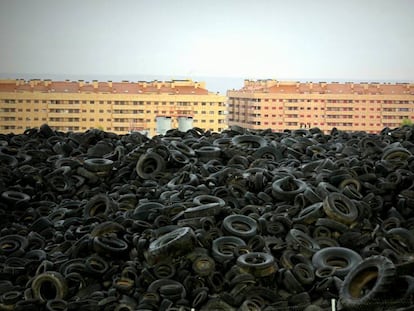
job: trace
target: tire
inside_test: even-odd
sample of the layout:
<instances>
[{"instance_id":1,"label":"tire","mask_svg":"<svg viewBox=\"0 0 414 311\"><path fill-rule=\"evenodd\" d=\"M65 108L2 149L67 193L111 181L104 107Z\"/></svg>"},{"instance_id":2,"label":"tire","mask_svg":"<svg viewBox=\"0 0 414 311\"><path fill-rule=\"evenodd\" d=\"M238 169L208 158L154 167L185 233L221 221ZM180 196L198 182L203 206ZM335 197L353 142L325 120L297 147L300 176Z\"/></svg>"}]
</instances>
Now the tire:
<instances>
[{"instance_id":1,"label":"tire","mask_svg":"<svg viewBox=\"0 0 414 311\"><path fill-rule=\"evenodd\" d=\"M399 147L395 148L391 148L387 150L385 150L382 156L382 160L387 160L387 161L391 160L395 161L396 160L404 160L413 155L407 149Z\"/></svg>"},{"instance_id":2,"label":"tire","mask_svg":"<svg viewBox=\"0 0 414 311\"><path fill-rule=\"evenodd\" d=\"M195 235L192 229L188 227L182 227L184 228L179 228L172 231L163 235L157 239L150 243L146 256L147 260L150 264L154 264L168 258L179 256L191 251L195 246Z\"/></svg>"},{"instance_id":3,"label":"tire","mask_svg":"<svg viewBox=\"0 0 414 311\"><path fill-rule=\"evenodd\" d=\"M214 259L218 262L222 263L229 260L233 259L235 256L235 251L237 247L242 246L246 246L246 243L242 239L235 236L223 236L215 239L212 243L212 255Z\"/></svg>"},{"instance_id":4,"label":"tire","mask_svg":"<svg viewBox=\"0 0 414 311\"><path fill-rule=\"evenodd\" d=\"M294 222L297 222L305 224L310 224L315 222L321 217L324 215L322 207L322 202L317 202L305 208L299 212L298 216L293 219Z\"/></svg>"},{"instance_id":5,"label":"tire","mask_svg":"<svg viewBox=\"0 0 414 311\"><path fill-rule=\"evenodd\" d=\"M46 306L45 306L47 311L64 311L68 310L67 307L68 303L64 300L60 299L55 299L47 301Z\"/></svg>"},{"instance_id":6,"label":"tire","mask_svg":"<svg viewBox=\"0 0 414 311\"><path fill-rule=\"evenodd\" d=\"M306 257L310 257L320 249L320 247L318 243L312 238L307 234L297 229L291 229L288 233L286 237L286 241L289 246L293 249L299 251Z\"/></svg>"},{"instance_id":7,"label":"tire","mask_svg":"<svg viewBox=\"0 0 414 311\"><path fill-rule=\"evenodd\" d=\"M189 157L193 157L195 156L195 152L191 147L184 143L179 141L172 141L171 143L171 147L172 146L177 150Z\"/></svg>"},{"instance_id":8,"label":"tire","mask_svg":"<svg viewBox=\"0 0 414 311\"><path fill-rule=\"evenodd\" d=\"M267 141L262 137L253 135L249 135L245 134L247 135L238 135L232 138L232 144L237 148L245 152L246 152L250 153L255 151L260 148L264 147L267 145Z\"/></svg>"},{"instance_id":9,"label":"tire","mask_svg":"<svg viewBox=\"0 0 414 311\"><path fill-rule=\"evenodd\" d=\"M0 238L0 256L13 257L19 257L25 254L25 251L28 246L28 242L26 238L26 237L17 234L14 234L10 235L4 236Z\"/></svg>"},{"instance_id":10,"label":"tire","mask_svg":"<svg viewBox=\"0 0 414 311\"><path fill-rule=\"evenodd\" d=\"M248 216L240 215L231 215L226 217L223 221L223 230L229 234L236 236L241 238L248 239L256 235L258 226L256 221L252 218Z\"/></svg>"},{"instance_id":11,"label":"tire","mask_svg":"<svg viewBox=\"0 0 414 311\"><path fill-rule=\"evenodd\" d=\"M286 176L273 182L272 187L272 194L276 199L289 202L294 200L294 199L299 193L303 193L307 187L306 183L302 180L296 179L290 176Z\"/></svg>"},{"instance_id":12,"label":"tire","mask_svg":"<svg viewBox=\"0 0 414 311\"><path fill-rule=\"evenodd\" d=\"M277 266L273 256L267 253L261 252L250 252L252 253L243 254L237 258L237 265L243 270L257 277L263 277L268 276L274 274L277 270Z\"/></svg>"},{"instance_id":13,"label":"tire","mask_svg":"<svg viewBox=\"0 0 414 311\"><path fill-rule=\"evenodd\" d=\"M113 161L108 159L100 158L93 158L89 159L84 160L84 168L99 175L105 175L109 173L112 170L113 166Z\"/></svg>"},{"instance_id":14,"label":"tire","mask_svg":"<svg viewBox=\"0 0 414 311\"><path fill-rule=\"evenodd\" d=\"M259 159L259 158L272 160L274 161L278 161L284 158L281 151L274 146L265 146L257 149L252 155L255 159Z\"/></svg>"},{"instance_id":15,"label":"tire","mask_svg":"<svg viewBox=\"0 0 414 311\"><path fill-rule=\"evenodd\" d=\"M203 217L210 216L214 216L220 213L225 205L225 201L218 197L210 195L199 195L193 199L193 203L198 205L193 207L187 208L184 212L184 217L187 218Z\"/></svg>"},{"instance_id":16,"label":"tire","mask_svg":"<svg viewBox=\"0 0 414 311\"><path fill-rule=\"evenodd\" d=\"M349 198L344 195L340 193L335 192L329 194L326 198L323 203L323 208L328 217L344 224L349 225L355 222L359 215L358 209L355 205Z\"/></svg>"},{"instance_id":17,"label":"tire","mask_svg":"<svg viewBox=\"0 0 414 311\"><path fill-rule=\"evenodd\" d=\"M194 272L198 275L203 277L206 276L211 275L215 270L215 261L210 257L206 255L201 255L194 259L192 264L192 268Z\"/></svg>"},{"instance_id":18,"label":"tire","mask_svg":"<svg viewBox=\"0 0 414 311\"><path fill-rule=\"evenodd\" d=\"M362 261L362 257L357 253L350 249L342 247L328 247L322 249L315 253L312 259L313 266L317 269L321 269L329 267L335 270L334 275L335 275L341 278L345 277L354 267Z\"/></svg>"},{"instance_id":19,"label":"tire","mask_svg":"<svg viewBox=\"0 0 414 311\"><path fill-rule=\"evenodd\" d=\"M376 308L380 307L385 308L383 310L387 310L386 304L386 300L383 296L390 290L390 286L393 282L395 278L396 269L393 263L388 258L381 256L373 256L366 259L353 268L345 278L339 293L341 305L347 310L377 310Z\"/></svg>"},{"instance_id":20,"label":"tire","mask_svg":"<svg viewBox=\"0 0 414 311\"><path fill-rule=\"evenodd\" d=\"M45 302L54 299L64 299L68 292L68 287L65 279L60 273L53 271L48 271L34 277L31 287L33 295L33 298L39 299L40 301Z\"/></svg>"},{"instance_id":21,"label":"tire","mask_svg":"<svg viewBox=\"0 0 414 311\"><path fill-rule=\"evenodd\" d=\"M166 166L166 162L163 157L158 154L154 152L150 152L142 155L139 159L136 166L136 171L139 177L143 179L157 179L159 175L165 171Z\"/></svg>"},{"instance_id":22,"label":"tire","mask_svg":"<svg viewBox=\"0 0 414 311\"><path fill-rule=\"evenodd\" d=\"M300 283L305 286L313 283L315 279L314 269L312 265L303 263L299 263L294 266L294 267L292 271L293 274Z\"/></svg>"},{"instance_id":23,"label":"tire","mask_svg":"<svg viewBox=\"0 0 414 311\"><path fill-rule=\"evenodd\" d=\"M84 217L87 218L98 216L100 216L107 217L110 213L114 211L115 207L114 203L110 197L104 194L98 194L94 196L86 203L86 204L84 208Z\"/></svg>"},{"instance_id":24,"label":"tire","mask_svg":"<svg viewBox=\"0 0 414 311\"><path fill-rule=\"evenodd\" d=\"M127 251L129 246L128 243L121 239L116 237L102 236L98 236L93 238L93 249L99 254L103 256L114 256L118 255L119 256L124 255L126 251Z\"/></svg>"},{"instance_id":25,"label":"tire","mask_svg":"<svg viewBox=\"0 0 414 311\"><path fill-rule=\"evenodd\" d=\"M385 233L385 237L386 245L392 250L399 255L410 254L414 251L414 235L410 230L400 227L397 228L394 228Z\"/></svg>"}]
</instances>

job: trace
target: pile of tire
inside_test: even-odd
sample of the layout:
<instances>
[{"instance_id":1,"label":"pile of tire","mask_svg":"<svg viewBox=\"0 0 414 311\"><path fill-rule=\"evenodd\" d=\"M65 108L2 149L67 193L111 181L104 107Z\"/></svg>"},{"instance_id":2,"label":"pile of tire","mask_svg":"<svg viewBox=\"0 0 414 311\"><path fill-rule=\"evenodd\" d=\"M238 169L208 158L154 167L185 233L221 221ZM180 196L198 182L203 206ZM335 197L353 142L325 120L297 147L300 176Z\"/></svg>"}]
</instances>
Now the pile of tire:
<instances>
[{"instance_id":1,"label":"pile of tire","mask_svg":"<svg viewBox=\"0 0 414 311\"><path fill-rule=\"evenodd\" d=\"M185 132L174 130L150 139L139 133L120 135L95 129L80 133L55 131L45 124L38 128L26 130L23 134L0 134L0 310L262 310L331 310L331 299L337 300L337 310L413 310L414 298L414 127L386 128L378 134L359 132L347 133L334 128L328 135L317 128L276 133L269 130L257 131L234 127L217 133L194 128Z\"/></svg>"}]
</instances>

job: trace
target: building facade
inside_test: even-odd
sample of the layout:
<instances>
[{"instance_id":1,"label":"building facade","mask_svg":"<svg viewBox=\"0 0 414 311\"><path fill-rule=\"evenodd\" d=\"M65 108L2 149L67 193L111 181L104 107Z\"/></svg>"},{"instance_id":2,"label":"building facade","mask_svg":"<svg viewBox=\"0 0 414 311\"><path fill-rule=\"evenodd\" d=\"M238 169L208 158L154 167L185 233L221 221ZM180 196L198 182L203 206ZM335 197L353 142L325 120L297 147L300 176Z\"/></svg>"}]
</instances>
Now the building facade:
<instances>
[{"instance_id":1,"label":"building facade","mask_svg":"<svg viewBox=\"0 0 414 311\"><path fill-rule=\"evenodd\" d=\"M275 80L259 80L255 81L245 80L244 85L240 90L232 90L227 92L228 100L228 118L229 126L236 125L253 129L266 129L270 128L275 131L282 131L286 129L292 129L318 127L326 133L334 127L347 131L365 131L371 133L377 133L385 127L399 127L406 118L414 121L414 84L410 83L383 84L377 83L327 83L323 82L317 83L283 82Z\"/></svg>"},{"instance_id":2,"label":"building facade","mask_svg":"<svg viewBox=\"0 0 414 311\"><path fill-rule=\"evenodd\" d=\"M123 134L133 131L140 131L152 136L171 128L182 128L197 127L207 130L220 131L227 127L226 112L226 97L207 91L205 83L186 80L139 82L102 82L34 80L0 80L0 133L21 133L28 128L39 127L42 123L47 123L54 129L62 131L84 131L91 128L99 128L103 130Z\"/></svg>"}]
</instances>

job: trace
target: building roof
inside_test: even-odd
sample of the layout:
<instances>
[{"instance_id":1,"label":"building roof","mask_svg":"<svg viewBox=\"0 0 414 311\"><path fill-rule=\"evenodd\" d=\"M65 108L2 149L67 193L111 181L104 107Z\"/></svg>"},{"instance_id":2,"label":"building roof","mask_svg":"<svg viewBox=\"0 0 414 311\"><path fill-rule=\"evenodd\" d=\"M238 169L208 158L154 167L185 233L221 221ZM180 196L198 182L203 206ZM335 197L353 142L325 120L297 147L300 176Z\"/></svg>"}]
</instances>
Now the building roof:
<instances>
[{"instance_id":1,"label":"building roof","mask_svg":"<svg viewBox=\"0 0 414 311\"><path fill-rule=\"evenodd\" d=\"M145 94L154 93L161 94L208 95L209 93L205 86L205 82L194 82L191 80L153 81L147 82L148 81L131 82L127 81L117 82L107 81L109 82L102 82L94 81L90 82L80 81L62 81L40 80L0 80L0 92L36 92L59 93L94 93L131 94Z\"/></svg>"},{"instance_id":2,"label":"building roof","mask_svg":"<svg viewBox=\"0 0 414 311\"><path fill-rule=\"evenodd\" d=\"M319 82L315 83L311 82L288 82L273 80L245 80L244 85L238 92L270 93L289 94L329 93L327 94L375 94L398 95L409 94L414 95L414 83L356 83L348 82L344 83L332 82L328 83L324 82Z\"/></svg>"}]
</instances>

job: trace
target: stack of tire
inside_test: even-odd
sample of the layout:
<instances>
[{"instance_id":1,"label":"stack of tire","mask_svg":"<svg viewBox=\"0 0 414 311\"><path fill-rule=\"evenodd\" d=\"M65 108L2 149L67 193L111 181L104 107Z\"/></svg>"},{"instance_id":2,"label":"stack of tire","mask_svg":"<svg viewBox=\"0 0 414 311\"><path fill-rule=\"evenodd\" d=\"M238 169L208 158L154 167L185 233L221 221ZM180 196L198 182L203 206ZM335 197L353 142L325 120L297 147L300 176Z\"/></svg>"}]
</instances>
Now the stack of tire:
<instances>
[{"instance_id":1,"label":"stack of tire","mask_svg":"<svg viewBox=\"0 0 414 311\"><path fill-rule=\"evenodd\" d=\"M26 130L23 134L0 134L0 310L331 310L332 299L337 302L336 310L414 310L414 145L414 127L386 128L376 135L363 132L348 133L334 129L327 135L317 128L276 133L270 130L256 131L235 127L216 133L196 128L183 132L173 130L150 139L138 133L120 135L95 129L80 133L55 131L46 124L38 128Z\"/></svg>"}]
</instances>

